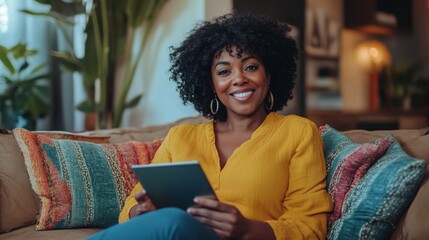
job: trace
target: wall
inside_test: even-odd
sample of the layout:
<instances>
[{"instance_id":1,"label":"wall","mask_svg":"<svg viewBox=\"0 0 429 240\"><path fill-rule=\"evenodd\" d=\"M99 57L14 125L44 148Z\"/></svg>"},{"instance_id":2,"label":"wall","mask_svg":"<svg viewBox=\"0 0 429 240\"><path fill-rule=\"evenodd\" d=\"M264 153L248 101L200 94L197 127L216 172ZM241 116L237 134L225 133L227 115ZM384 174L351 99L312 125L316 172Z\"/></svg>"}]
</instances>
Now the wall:
<instances>
[{"instance_id":1,"label":"wall","mask_svg":"<svg viewBox=\"0 0 429 240\"><path fill-rule=\"evenodd\" d=\"M134 81L130 93L130 98L138 94L143 93L143 98L138 106L126 111L123 119L122 126L126 127L135 126L144 126L162 124L174 121L182 117L199 115L192 106L184 106L176 89L175 83L169 80L169 74L168 70L170 66L169 53L170 53L169 46L176 46L185 39L188 33L195 25L199 21L209 19L232 11L232 4L230 0L221 0L223 1L209 0L204 1L198 0L176 0L168 2L156 20L156 30L153 34L152 39L141 61L140 66L136 74L137 78Z\"/></svg>"}]
</instances>

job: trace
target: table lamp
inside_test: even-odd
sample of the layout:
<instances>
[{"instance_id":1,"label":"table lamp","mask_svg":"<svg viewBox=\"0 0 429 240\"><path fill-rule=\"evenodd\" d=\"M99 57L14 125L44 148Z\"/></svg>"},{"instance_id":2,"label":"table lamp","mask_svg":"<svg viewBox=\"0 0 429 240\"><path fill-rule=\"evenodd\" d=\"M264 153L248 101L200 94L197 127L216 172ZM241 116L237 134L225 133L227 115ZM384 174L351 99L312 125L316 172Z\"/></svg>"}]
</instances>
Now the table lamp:
<instances>
[{"instance_id":1,"label":"table lamp","mask_svg":"<svg viewBox=\"0 0 429 240\"><path fill-rule=\"evenodd\" d=\"M369 40L359 43L356 47L356 55L359 66L360 64L369 74L369 109L371 112L375 112L379 110L380 103L379 96L379 74L383 67L387 66L391 64L391 57L389 51L384 43L376 40Z\"/></svg>"}]
</instances>

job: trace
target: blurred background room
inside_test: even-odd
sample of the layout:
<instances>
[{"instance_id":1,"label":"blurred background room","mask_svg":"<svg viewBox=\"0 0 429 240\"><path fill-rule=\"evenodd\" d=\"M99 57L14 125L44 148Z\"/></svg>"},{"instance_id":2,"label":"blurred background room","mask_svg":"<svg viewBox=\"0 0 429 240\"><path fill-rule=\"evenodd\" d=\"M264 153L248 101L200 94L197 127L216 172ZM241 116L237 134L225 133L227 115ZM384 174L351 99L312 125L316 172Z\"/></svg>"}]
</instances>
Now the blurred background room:
<instances>
[{"instance_id":1,"label":"blurred background room","mask_svg":"<svg viewBox=\"0 0 429 240\"><path fill-rule=\"evenodd\" d=\"M270 16L277 20L291 25L300 50L298 77L293 100L281 113L306 116L320 125L327 123L338 130L363 129L402 129L427 127L429 120L429 52L426 47L429 42L429 0L265 0L65 0L0 0L0 127L7 128L23 127L34 130L59 130L76 132L95 129L123 127L140 127L168 123L184 117L199 115L192 107L183 105L173 82L169 81L169 47L178 45L198 22L236 11L249 11Z\"/></svg>"}]
</instances>

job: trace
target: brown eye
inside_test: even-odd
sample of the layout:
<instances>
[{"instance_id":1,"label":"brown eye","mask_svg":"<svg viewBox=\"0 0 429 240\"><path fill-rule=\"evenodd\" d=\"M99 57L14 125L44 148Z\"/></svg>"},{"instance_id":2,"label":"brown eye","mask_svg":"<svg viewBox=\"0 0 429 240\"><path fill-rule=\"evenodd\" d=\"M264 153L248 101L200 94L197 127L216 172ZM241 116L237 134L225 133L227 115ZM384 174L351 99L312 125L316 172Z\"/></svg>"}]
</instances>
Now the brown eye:
<instances>
[{"instance_id":1,"label":"brown eye","mask_svg":"<svg viewBox=\"0 0 429 240\"><path fill-rule=\"evenodd\" d=\"M227 70L220 70L222 71L218 71L218 75L222 76L227 74L230 72Z\"/></svg>"},{"instance_id":2,"label":"brown eye","mask_svg":"<svg viewBox=\"0 0 429 240\"><path fill-rule=\"evenodd\" d=\"M258 69L258 66L256 65L250 65L246 67L246 71L254 71Z\"/></svg>"}]
</instances>

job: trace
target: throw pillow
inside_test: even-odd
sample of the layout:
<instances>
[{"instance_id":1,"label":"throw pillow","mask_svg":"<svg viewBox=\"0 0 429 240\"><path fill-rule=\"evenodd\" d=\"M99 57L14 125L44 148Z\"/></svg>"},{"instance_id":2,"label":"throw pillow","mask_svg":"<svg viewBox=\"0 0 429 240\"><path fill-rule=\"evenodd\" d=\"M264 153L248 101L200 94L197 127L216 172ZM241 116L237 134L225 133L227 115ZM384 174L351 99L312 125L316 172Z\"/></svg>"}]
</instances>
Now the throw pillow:
<instances>
[{"instance_id":1,"label":"throw pillow","mask_svg":"<svg viewBox=\"0 0 429 240\"><path fill-rule=\"evenodd\" d=\"M332 226L332 223L341 217L341 212L343 205L343 203L350 189L359 182L369 168L387 149L394 139L390 138L384 138L372 143L359 144L354 142L349 138L328 125L320 127L321 134L324 145L324 152L327 165L327 181L328 191L332 198L334 203L334 207L333 212L328 215L328 227Z\"/></svg>"},{"instance_id":2,"label":"throw pillow","mask_svg":"<svg viewBox=\"0 0 429 240\"><path fill-rule=\"evenodd\" d=\"M0 233L8 232L14 229L31 225L35 223L38 209L36 198L30 184L27 173L25 169L24 159L21 153L18 145L12 134L12 131L0 129L0 157L0 183L1 187L0 196ZM70 139L77 140L100 143L108 143L110 136L104 136L100 135L94 136L87 136L79 134L75 134L64 132L33 132L37 134L49 135L51 137L61 139Z\"/></svg>"},{"instance_id":3,"label":"throw pillow","mask_svg":"<svg viewBox=\"0 0 429 240\"><path fill-rule=\"evenodd\" d=\"M389 239L395 228L399 220L411 202L417 191L423 178L426 165L424 161L412 158L405 153L397 141L393 139L393 142L383 156L381 157L371 166L363 177L348 193L343 204L341 217L333 223L328 232L328 239L344 239L345 236L349 239Z\"/></svg>"},{"instance_id":4,"label":"throw pillow","mask_svg":"<svg viewBox=\"0 0 429 240\"><path fill-rule=\"evenodd\" d=\"M36 226L36 230L87 227L106 227L117 223L119 213L127 196L138 181L131 170L131 165L149 163L160 144L160 139L151 143L132 142L113 144L98 144L87 142L51 138L45 135L38 135L23 129L14 129L13 134L24 156L25 163L32 187L40 199L41 205L39 216Z\"/></svg>"}]
</instances>

